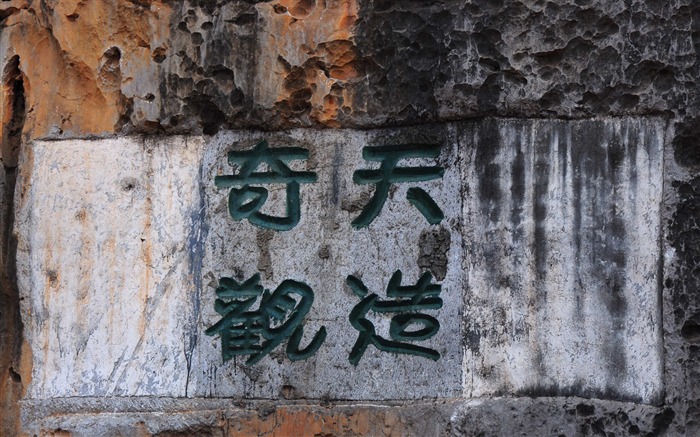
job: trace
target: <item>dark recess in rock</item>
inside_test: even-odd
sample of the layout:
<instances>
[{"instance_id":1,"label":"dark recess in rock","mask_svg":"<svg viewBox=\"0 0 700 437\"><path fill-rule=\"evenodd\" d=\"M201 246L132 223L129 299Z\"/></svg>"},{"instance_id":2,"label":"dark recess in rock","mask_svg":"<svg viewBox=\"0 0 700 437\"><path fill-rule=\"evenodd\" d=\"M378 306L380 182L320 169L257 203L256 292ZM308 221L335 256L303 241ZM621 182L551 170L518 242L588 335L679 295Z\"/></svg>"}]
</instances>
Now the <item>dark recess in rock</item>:
<instances>
[{"instance_id":1,"label":"dark recess in rock","mask_svg":"<svg viewBox=\"0 0 700 437\"><path fill-rule=\"evenodd\" d=\"M26 114L26 106L24 90L25 80L22 73L19 68L20 62L19 56L13 56L5 67L3 73L3 89L5 109L4 113L9 115L6 122L3 127L3 131L1 155L4 167L15 167L18 161L20 148L22 141L22 132L24 125Z\"/></svg>"},{"instance_id":2,"label":"dark recess in rock","mask_svg":"<svg viewBox=\"0 0 700 437\"><path fill-rule=\"evenodd\" d=\"M676 160L681 164L696 172L700 170L700 116L690 119L680 126L676 136L673 140L674 151Z\"/></svg>"},{"instance_id":3,"label":"dark recess in rock","mask_svg":"<svg viewBox=\"0 0 700 437\"><path fill-rule=\"evenodd\" d=\"M667 281L673 307L679 309L673 313L677 316L672 322L675 333L666 334L674 338L680 337L680 348L673 351L673 357L681 366L681 380L669 388L670 392L686 401L674 407L676 418L680 419L679 432L684 424L688 424L688 435L692 434L691 430L700 431L700 388L697 383L700 379L700 348L697 343L700 338L700 328L697 323L700 319L700 248L700 175L686 182L674 182L673 186L677 190L679 197L677 206L670 223L668 238L675 249L677 258L676 271L677 279Z\"/></svg>"},{"instance_id":4,"label":"dark recess in rock","mask_svg":"<svg viewBox=\"0 0 700 437\"><path fill-rule=\"evenodd\" d=\"M105 51L100 60L98 74L98 78L103 92L114 93L118 95L116 101L120 116L115 126L115 131L119 131L123 129L128 129L133 111L133 98L127 98L121 91L122 76L121 67L121 50L116 47L112 47Z\"/></svg>"},{"instance_id":5,"label":"dark recess in rock","mask_svg":"<svg viewBox=\"0 0 700 437\"><path fill-rule=\"evenodd\" d=\"M166 58L166 51L165 47L158 47L153 51L152 56L154 62L158 63L162 63Z\"/></svg>"},{"instance_id":6,"label":"dark recess in rock","mask_svg":"<svg viewBox=\"0 0 700 437\"><path fill-rule=\"evenodd\" d=\"M22 136L26 115L25 88L25 77L20 68L20 56L13 56L4 68L2 80L6 114L10 114L9 119L3 127L2 143L0 145L2 165L0 183L0 292L3 296L0 308L0 389L3 413L0 417L0 434L13 435L19 432L19 423L15 419L19 414L19 400L23 394L22 376L14 369L19 369L23 327L20 315L20 297L17 283L16 262L17 240L13 233L15 205L15 188L17 180L17 164L23 141Z\"/></svg>"}]
</instances>

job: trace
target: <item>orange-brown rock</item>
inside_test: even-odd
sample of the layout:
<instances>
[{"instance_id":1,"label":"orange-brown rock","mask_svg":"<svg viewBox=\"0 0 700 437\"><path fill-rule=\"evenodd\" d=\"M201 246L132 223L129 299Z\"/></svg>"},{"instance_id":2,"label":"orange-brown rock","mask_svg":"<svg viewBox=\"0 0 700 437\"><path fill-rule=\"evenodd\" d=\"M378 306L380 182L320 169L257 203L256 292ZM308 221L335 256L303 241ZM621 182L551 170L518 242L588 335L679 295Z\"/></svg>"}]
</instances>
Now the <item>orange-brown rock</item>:
<instances>
[{"instance_id":1,"label":"orange-brown rock","mask_svg":"<svg viewBox=\"0 0 700 437\"><path fill-rule=\"evenodd\" d=\"M2 59L17 62L24 79L24 96L26 104L25 138L61 135L104 134L114 132L128 120L131 100L140 96L125 96L122 90L130 81L143 80L143 74L153 62L152 53L158 41L167 35L170 9L161 2L85 2L76 0L13 1L11 6L3 6ZM2 121L12 117L7 101L12 95L3 93ZM3 80L6 84L10 78L6 75Z\"/></svg>"},{"instance_id":2,"label":"orange-brown rock","mask_svg":"<svg viewBox=\"0 0 700 437\"><path fill-rule=\"evenodd\" d=\"M357 0L330 1L300 0L288 0L273 4L267 4L259 8L261 12L270 17L261 36L261 46L275 49L262 51L258 56L258 72L275 72L271 79L260 81L257 96L259 103L264 106L273 105L286 124L295 124L304 119L332 127L340 127L339 116L341 111L352 112L353 103L346 85L360 82L365 76L369 62L352 40L359 7Z\"/></svg>"},{"instance_id":3,"label":"orange-brown rock","mask_svg":"<svg viewBox=\"0 0 700 437\"><path fill-rule=\"evenodd\" d=\"M26 107L25 138L52 136L99 135L128 130L156 131L166 129L193 129L190 119L199 119L199 126L208 133L222 124L236 124L237 119L248 119L250 114L240 114L241 109L266 111L265 118L275 125L322 124L339 127L338 117L352 110L351 98L345 85L362 81L369 64L352 40L358 9L357 0L320 2L305 0L257 4L236 4L216 13L204 7L187 8L165 1L83 2L78 0L37 2L15 0L0 9L4 30L2 37L4 50L0 57L8 69L15 63L22 75ZM2 117L5 127L12 114L13 91L6 89L3 95ZM11 72L5 71L4 84L15 83ZM221 43L220 37L231 35L231 42Z\"/></svg>"},{"instance_id":4,"label":"orange-brown rock","mask_svg":"<svg viewBox=\"0 0 700 437\"><path fill-rule=\"evenodd\" d=\"M306 435L311 436L348 436L371 435L399 436L406 435L410 432L396 412L391 409L360 408L350 411L322 411L299 407L284 407L265 417L255 415L239 421L233 420L229 421L228 436L252 437L257 436L275 437L298 436Z\"/></svg>"}]
</instances>

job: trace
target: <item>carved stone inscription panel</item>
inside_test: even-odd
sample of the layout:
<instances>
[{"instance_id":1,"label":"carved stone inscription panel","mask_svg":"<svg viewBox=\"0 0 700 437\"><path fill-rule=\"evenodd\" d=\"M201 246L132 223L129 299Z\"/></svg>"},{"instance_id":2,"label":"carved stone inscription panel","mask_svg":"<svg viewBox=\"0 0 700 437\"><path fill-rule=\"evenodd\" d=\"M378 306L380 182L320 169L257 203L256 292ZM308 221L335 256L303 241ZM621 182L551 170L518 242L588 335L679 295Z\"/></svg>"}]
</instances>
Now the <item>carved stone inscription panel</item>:
<instances>
[{"instance_id":1,"label":"carved stone inscription panel","mask_svg":"<svg viewBox=\"0 0 700 437\"><path fill-rule=\"evenodd\" d=\"M577 121L497 119L381 130L297 130L285 132L224 132L212 137L35 142L23 160L17 221L18 263L26 337L35 359L29 399L87 396L139 396L387 400L444 397L572 395L655 403L663 392L660 302L660 217L664 122L651 117Z\"/></svg>"}]
</instances>

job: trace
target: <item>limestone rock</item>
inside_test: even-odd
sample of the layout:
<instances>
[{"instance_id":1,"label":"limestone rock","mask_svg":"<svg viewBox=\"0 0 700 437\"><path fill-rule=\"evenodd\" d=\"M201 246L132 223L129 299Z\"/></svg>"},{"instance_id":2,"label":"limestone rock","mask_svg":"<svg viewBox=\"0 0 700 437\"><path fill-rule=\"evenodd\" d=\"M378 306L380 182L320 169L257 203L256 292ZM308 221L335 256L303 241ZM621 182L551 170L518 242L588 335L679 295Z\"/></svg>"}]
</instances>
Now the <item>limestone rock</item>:
<instances>
[{"instance_id":1,"label":"limestone rock","mask_svg":"<svg viewBox=\"0 0 700 437\"><path fill-rule=\"evenodd\" d=\"M570 117L660 113L667 111L689 122L696 118L697 96L693 83L700 69L695 50L693 28L698 6L690 0L645 2L635 0L611 4L569 0L557 2L444 2L424 4L358 0L308 0L215 2L211 0L174 2L153 0L99 2L14 0L0 5L3 24L1 60L6 67L18 55L25 82L28 118L24 133L29 137L83 135L116 132L215 133L219 128L252 127L267 129L300 126L362 127L396 125L483 115Z\"/></svg>"},{"instance_id":2,"label":"limestone rock","mask_svg":"<svg viewBox=\"0 0 700 437\"><path fill-rule=\"evenodd\" d=\"M147 435L283 433L297 420L324 434L383 433L520 435L548 434L689 435L700 434L700 356L699 196L700 190L700 42L700 3L694 0L536 1L236 0L130 0L124 1L0 0L0 95L1 215L0 396L3 400L0 434L19 434L19 401L34 390L23 406L24 422L41 435L122 434ZM231 405L200 400L105 399L106 394L151 392L163 382L151 374L149 387L130 377L132 370L156 372L155 356L172 372L168 396L206 392L207 374L192 374L190 364L208 353L190 328L206 326L192 296L180 290L185 312L150 320L160 331L145 330L148 310L167 307L166 301L149 299L160 285L198 277L200 299L211 282L187 260L175 264L168 251L194 247L191 256L216 256L187 224L203 223L201 206L188 211L177 199L215 199L214 191L174 192L156 176L180 159L179 178L196 163L222 151L223 139L253 140L254 133L276 131L277 139L305 137L290 128L309 128L313 138L365 138L364 129L410 126L417 135L494 116L537 120L561 135L558 143L579 165L579 174L564 169L543 143L506 135L472 155L459 149L461 171L472 192L462 194L464 223L412 232L413 246L396 259L415 260L415 270L451 276L457 250L469 260L460 274L480 289L462 303L465 363L484 362L470 370L476 379L465 392L489 395L510 394L516 398L429 402L396 408L390 400L374 407L331 405L333 398L309 399L289 388L281 374L264 390L283 397L282 401ZM603 326L575 344L608 379L585 376L584 361L542 358L536 366L524 358L567 351L567 342L543 343L541 335L577 335L575 327L595 320ZM123 338L111 338L98 318L108 310L84 300L85 289L114 289L128 283L135 297L114 295L114 308L137 326L109 325ZM44 174L40 189L29 184L53 144L56 139L81 156L53 156L84 173ZM151 253L165 263L146 265L141 240L118 253L116 236L130 236L159 226L163 234L152 240ZM68 221L44 224L39 217L15 216L16 211L46 208L45 192L76 199L48 211ZM103 238L115 236L114 264L121 268L120 282L106 281L110 269L92 272L88 264L105 262ZM271 253L246 261L275 286L279 260ZM655 208L632 216L635 200L660 198L658 232L654 233ZM522 173L533 180L528 190L520 190L517 144L532 153ZM550 318L552 305L570 309L546 334L532 326ZM224 386L210 388L221 395L255 392L231 376ZM364 204L370 192L340 202L340 214L350 215ZM114 228L98 226L107 193L113 201ZM331 244L317 250L317 270L339 255ZM285 240L256 231L254 243L276 248ZM579 206L567 203L581 178L597 189L581 191ZM587 299L576 303L560 299L565 289L585 290ZM508 122L542 139L538 121ZM575 269L565 253L600 258ZM67 257L52 241L77 247L81 237L93 238ZM339 140L315 157L350 153ZM505 216L511 206L531 218L514 225ZM82 202L90 208L83 223L67 211ZM614 151L624 143L624 159L596 148L605 139ZM119 191L124 168L133 173L133 189ZM634 136L620 126L634 126L644 147L633 154ZM497 329L482 324L492 317L516 322ZM34 269L50 253L61 268ZM88 341L74 344L58 335L58 327ZM94 137L109 139L91 155L86 148ZM156 344L166 330L178 339L164 347ZM44 155L36 163L31 141L39 139ZM124 378L118 384L101 379L113 370ZM46 303L27 281L47 287ZM189 189L203 180L203 174L187 174ZM536 224L542 213L558 217L556 223ZM81 361L86 353L107 358L96 364ZM294 395L314 404L291 408ZM16 229L41 229L37 235L13 234ZM84 336L82 321L91 329L99 341ZM130 197L139 214L123 212ZM655 281L659 308L649 303ZM98 398L48 398L82 393ZM643 148L652 159L631 161ZM571 279L579 272L594 277L588 282ZM150 211L142 191L153 188ZM65 194L51 185L56 178L64 182ZM514 268L523 275L491 275ZM223 257L215 276L230 268ZM329 230L339 245L345 233ZM181 243L184 234L203 245ZM136 293L138 275L148 287ZM67 314L55 302L79 309ZM585 400L576 395L627 401ZM489 184L487 175L497 175L500 184ZM494 307L494 315L471 301ZM517 248L510 240L513 235L524 240ZM435 394L424 385L414 393ZM658 271L648 272L658 254ZM633 176L649 184L632 186ZM323 133L326 128L358 130ZM644 384L643 396L630 388ZM544 253L533 239L547 242ZM602 122L608 134L594 133ZM94 364L98 374L82 373ZM413 390L394 386L394 394ZM442 370L453 376L453 363Z\"/></svg>"}]
</instances>

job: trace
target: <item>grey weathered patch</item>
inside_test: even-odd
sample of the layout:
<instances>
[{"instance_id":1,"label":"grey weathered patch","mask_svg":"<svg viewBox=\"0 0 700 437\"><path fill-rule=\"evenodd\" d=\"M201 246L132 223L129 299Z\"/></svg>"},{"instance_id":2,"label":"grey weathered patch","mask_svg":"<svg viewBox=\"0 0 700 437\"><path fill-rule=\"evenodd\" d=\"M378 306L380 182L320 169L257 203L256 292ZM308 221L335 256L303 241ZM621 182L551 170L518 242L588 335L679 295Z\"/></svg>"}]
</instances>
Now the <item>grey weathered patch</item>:
<instances>
[{"instance_id":1,"label":"grey weathered patch","mask_svg":"<svg viewBox=\"0 0 700 437\"><path fill-rule=\"evenodd\" d=\"M474 396L514 393L531 396L582 396L659 403L663 392L663 371L658 268L661 259L660 230L665 122L659 119L624 119L593 121L492 121L466 128L461 140L465 181L477 195L465 197L464 228L472 232L464 264L469 276L465 316L468 344L465 362L465 391Z\"/></svg>"},{"instance_id":2,"label":"grey weathered patch","mask_svg":"<svg viewBox=\"0 0 700 437\"><path fill-rule=\"evenodd\" d=\"M273 276L273 270L270 251L270 244L274 236L274 231L267 229L256 229L256 242L259 249L259 255L257 267L260 272L264 274L264 278L269 281Z\"/></svg>"},{"instance_id":3,"label":"grey weathered patch","mask_svg":"<svg viewBox=\"0 0 700 437\"><path fill-rule=\"evenodd\" d=\"M444 280L446 275L448 259L448 252L450 249L450 244L451 240L449 231L440 225L435 229L425 230L420 234L418 266L431 272L438 282Z\"/></svg>"}]
</instances>

